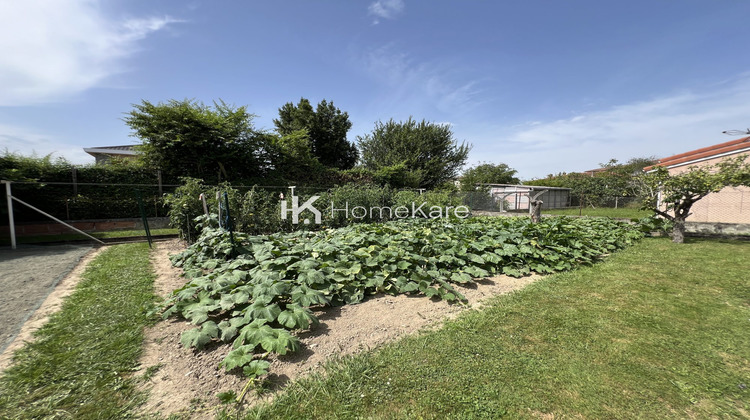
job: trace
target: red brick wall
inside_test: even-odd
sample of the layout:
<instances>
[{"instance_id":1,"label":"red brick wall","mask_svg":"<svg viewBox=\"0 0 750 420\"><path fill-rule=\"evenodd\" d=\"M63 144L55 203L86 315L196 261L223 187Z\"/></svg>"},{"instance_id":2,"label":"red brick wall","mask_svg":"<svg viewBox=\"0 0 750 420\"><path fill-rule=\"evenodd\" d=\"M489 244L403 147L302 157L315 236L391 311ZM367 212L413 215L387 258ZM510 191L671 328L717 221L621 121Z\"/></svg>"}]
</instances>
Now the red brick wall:
<instances>
[{"instance_id":1,"label":"red brick wall","mask_svg":"<svg viewBox=\"0 0 750 420\"><path fill-rule=\"evenodd\" d=\"M108 220L88 220L68 222L71 225L85 232L96 232L118 230L128 230L141 229L140 219L112 219ZM15 227L16 236L58 235L59 234L74 233L74 231L64 225L54 222L46 223L24 224L16 224ZM9 235L9 226L0 226L0 234L5 235ZM153 224L149 218L149 225Z\"/></svg>"}]
</instances>

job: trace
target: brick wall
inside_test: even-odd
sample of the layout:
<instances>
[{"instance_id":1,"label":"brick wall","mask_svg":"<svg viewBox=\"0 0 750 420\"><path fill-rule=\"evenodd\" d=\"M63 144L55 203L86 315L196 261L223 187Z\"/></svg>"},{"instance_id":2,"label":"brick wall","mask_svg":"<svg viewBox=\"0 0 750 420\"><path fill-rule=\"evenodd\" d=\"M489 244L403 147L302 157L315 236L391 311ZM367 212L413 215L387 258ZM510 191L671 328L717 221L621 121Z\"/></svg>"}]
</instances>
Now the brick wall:
<instances>
[{"instance_id":1,"label":"brick wall","mask_svg":"<svg viewBox=\"0 0 750 420\"><path fill-rule=\"evenodd\" d=\"M71 221L67 222L71 225L85 232L97 232L119 230L128 230L143 229L143 225L140 218L134 219L112 219ZM16 236L56 235L70 233L74 232L66 226L56 222L43 222L45 223L19 224L15 225ZM168 218L164 217L148 219L150 229L155 229L168 227ZM0 234L5 235L9 235L9 226L0 226Z\"/></svg>"}]
</instances>

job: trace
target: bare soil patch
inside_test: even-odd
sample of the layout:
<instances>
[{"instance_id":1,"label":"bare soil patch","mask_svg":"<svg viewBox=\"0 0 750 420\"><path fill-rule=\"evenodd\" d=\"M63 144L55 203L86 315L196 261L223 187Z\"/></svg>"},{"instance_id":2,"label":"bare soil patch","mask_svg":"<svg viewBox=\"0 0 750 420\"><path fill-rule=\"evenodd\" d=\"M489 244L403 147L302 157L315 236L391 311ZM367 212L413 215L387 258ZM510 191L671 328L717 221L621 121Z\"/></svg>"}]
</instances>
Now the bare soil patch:
<instances>
[{"instance_id":1,"label":"bare soil patch","mask_svg":"<svg viewBox=\"0 0 750 420\"><path fill-rule=\"evenodd\" d=\"M93 251L91 245L61 245L59 246L25 246L15 250L8 249L0 252L0 283L3 287L3 292L0 296L0 372L10 365L13 353L27 342L32 340L33 333L46 323L50 315L60 309L63 298L71 294L87 265L103 248L99 248Z\"/></svg>"},{"instance_id":2,"label":"bare soil patch","mask_svg":"<svg viewBox=\"0 0 750 420\"><path fill-rule=\"evenodd\" d=\"M468 308L478 308L486 298L520 289L536 280L540 276L531 276L518 279L505 276L482 279L475 286L459 288L469 301L469 306L454 305L420 296L407 296L375 295L360 304L329 308L314 311L321 323L316 329L299 334L302 349L294 354L272 358L269 379L274 389L279 390L289 382L319 368L330 356L351 354L373 349L408 334L440 325L441 321L452 318ZM194 326L185 321L171 319L159 323L146 331L141 365L143 370L158 365L158 370L144 386L150 390L149 400L143 407L144 412L165 415L183 413L193 418L205 418L208 412L195 409L209 409L219 403L216 394L232 390L239 393L247 381L241 374L226 373L218 365L231 350L231 344L215 345L204 351L185 349L180 342L180 334ZM157 276L155 289L159 295L164 296L187 281L180 276L181 270L171 266L168 256L185 248L178 240L157 243L153 263ZM273 398L273 392L262 397L249 393L244 400L250 404Z\"/></svg>"}]
</instances>

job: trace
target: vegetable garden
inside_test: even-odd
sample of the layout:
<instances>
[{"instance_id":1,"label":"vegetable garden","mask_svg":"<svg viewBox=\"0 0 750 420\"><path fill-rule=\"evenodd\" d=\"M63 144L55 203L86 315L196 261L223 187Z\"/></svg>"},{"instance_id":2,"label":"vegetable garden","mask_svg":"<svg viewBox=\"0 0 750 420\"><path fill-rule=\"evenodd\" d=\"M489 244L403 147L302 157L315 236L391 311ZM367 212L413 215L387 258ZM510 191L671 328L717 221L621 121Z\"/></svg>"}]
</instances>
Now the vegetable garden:
<instances>
[{"instance_id":1,"label":"vegetable garden","mask_svg":"<svg viewBox=\"0 0 750 420\"><path fill-rule=\"evenodd\" d=\"M501 274L518 277L533 273L554 273L593 263L612 252L632 244L643 236L637 226L609 219L593 219L549 218L535 224L523 218L475 218L464 220L411 220L374 224L358 224L336 229L253 236L229 233L215 226L215 219L203 217L201 237L186 250L172 258L173 264L182 268L190 281L171 295L162 308L164 317L181 316L198 326L182 334L183 345L200 349L212 342L233 343L233 349L221 363L226 370L240 369L251 378L265 373L270 365L265 359L270 353L285 354L299 349L299 341L293 332L312 328L318 323L310 307L358 303L375 293L418 294L461 304L465 299L453 285L471 283L476 279Z\"/></svg>"}]
</instances>

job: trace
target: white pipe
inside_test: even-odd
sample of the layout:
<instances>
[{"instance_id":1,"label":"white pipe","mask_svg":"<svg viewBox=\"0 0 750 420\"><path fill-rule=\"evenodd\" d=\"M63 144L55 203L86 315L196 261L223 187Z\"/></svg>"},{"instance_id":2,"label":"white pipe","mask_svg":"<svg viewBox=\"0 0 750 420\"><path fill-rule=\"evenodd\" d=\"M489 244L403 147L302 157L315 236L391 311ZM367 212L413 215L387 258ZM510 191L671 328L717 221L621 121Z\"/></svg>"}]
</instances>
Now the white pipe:
<instances>
[{"instance_id":1,"label":"white pipe","mask_svg":"<svg viewBox=\"0 0 750 420\"><path fill-rule=\"evenodd\" d=\"M2 182L5 183L6 187L7 202L10 233L12 250L17 248L16 242L16 238L14 222L13 209L11 189L11 182L3 180Z\"/></svg>"},{"instance_id":2,"label":"white pipe","mask_svg":"<svg viewBox=\"0 0 750 420\"><path fill-rule=\"evenodd\" d=\"M199 198L202 203L204 213L207 217L209 214L206 199L204 194L200 194Z\"/></svg>"},{"instance_id":3,"label":"white pipe","mask_svg":"<svg viewBox=\"0 0 750 420\"><path fill-rule=\"evenodd\" d=\"M11 198L26 206L27 206L52 219L55 221L64 225L79 233L84 235L104 245L104 242L95 237L92 236L80 230L45 212L13 196L8 196Z\"/></svg>"}]
</instances>

